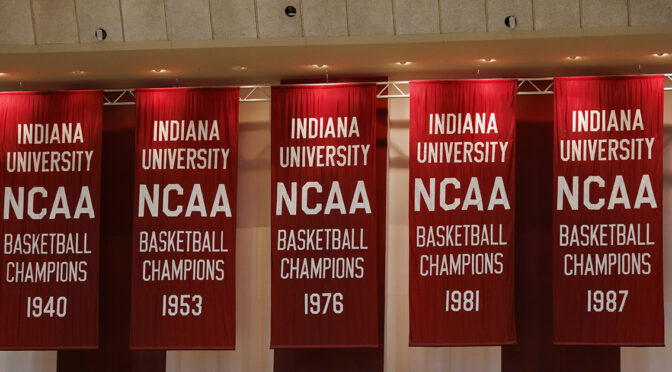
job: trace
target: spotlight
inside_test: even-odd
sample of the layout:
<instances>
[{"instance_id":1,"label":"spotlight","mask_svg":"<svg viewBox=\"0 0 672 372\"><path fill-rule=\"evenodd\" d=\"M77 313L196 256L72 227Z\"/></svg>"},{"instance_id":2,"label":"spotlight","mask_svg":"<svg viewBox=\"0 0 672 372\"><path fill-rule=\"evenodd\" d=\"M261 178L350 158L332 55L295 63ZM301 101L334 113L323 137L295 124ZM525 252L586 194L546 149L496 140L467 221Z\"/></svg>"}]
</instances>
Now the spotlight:
<instances>
[{"instance_id":1,"label":"spotlight","mask_svg":"<svg viewBox=\"0 0 672 372\"><path fill-rule=\"evenodd\" d=\"M411 64L411 62L407 61L399 61L395 63L398 65L399 65L403 66Z\"/></svg>"},{"instance_id":2,"label":"spotlight","mask_svg":"<svg viewBox=\"0 0 672 372\"><path fill-rule=\"evenodd\" d=\"M70 72L75 75L82 75L86 73L85 71L81 70L77 70Z\"/></svg>"},{"instance_id":3,"label":"spotlight","mask_svg":"<svg viewBox=\"0 0 672 372\"><path fill-rule=\"evenodd\" d=\"M515 15L509 15L511 16L507 16L504 21L505 24L509 29L514 30L517 28L518 23L517 19Z\"/></svg>"},{"instance_id":4,"label":"spotlight","mask_svg":"<svg viewBox=\"0 0 672 372\"><path fill-rule=\"evenodd\" d=\"M284 11L286 15L287 16L291 18L297 15L297 10L294 6L290 5L286 7Z\"/></svg>"},{"instance_id":5,"label":"spotlight","mask_svg":"<svg viewBox=\"0 0 672 372\"><path fill-rule=\"evenodd\" d=\"M102 41L106 39L107 38L107 34L106 30L101 27L98 27L95 32L95 36L98 41Z\"/></svg>"},{"instance_id":6,"label":"spotlight","mask_svg":"<svg viewBox=\"0 0 672 372\"><path fill-rule=\"evenodd\" d=\"M235 66L231 68L235 71L245 71L249 68L246 66Z\"/></svg>"},{"instance_id":7,"label":"spotlight","mask_svg":"<svg viewBox=\"0 0 672 372\"><path fill-rule=\"evenodd\" d=\"M484 58L480 60L487 63L495 62L497 60L493 58Z\"/></svg>"},{"instance_id":8,"label":"spotlight","mask_svg":"<svg viewBox=\"0 0 672 372\"><path fill-rule=\"evenodd\" d=\"M578 56L568 56L567 59L570 60L578 60L582 58L583 57L576 55Z\"/></svg>"},{"instance_id":9,"label":"spotlight","mask_svg":"<svg viewBox=\"0 0 672 372\"><path fill-rule=\"evenodd\" d=\"M316 68L321 69L328 67L326 64L313 64L312 66Z\"/></svg>"},{"instance_id":10,"label":"spotlight","mask_svg":"<svg viewBox=\"0 0 672 372\"><path fill-rule=\"evenodd\" d=\"M664 57L669 55L669 53L665 52L659 52L661 53L657 53L653 54L654 56L659 57Z\"/></svg>"},{"instance_id":11,"label":"spotlight","mask_svg":"<svg viewBox=\"0 0 672 372\"><path fill-rule=\"evenodd\" d=\"M154 68L152 71L152 72L157 73L162 73L167 71L166 69L160 68Z\"/></svg>"}]
</instances>

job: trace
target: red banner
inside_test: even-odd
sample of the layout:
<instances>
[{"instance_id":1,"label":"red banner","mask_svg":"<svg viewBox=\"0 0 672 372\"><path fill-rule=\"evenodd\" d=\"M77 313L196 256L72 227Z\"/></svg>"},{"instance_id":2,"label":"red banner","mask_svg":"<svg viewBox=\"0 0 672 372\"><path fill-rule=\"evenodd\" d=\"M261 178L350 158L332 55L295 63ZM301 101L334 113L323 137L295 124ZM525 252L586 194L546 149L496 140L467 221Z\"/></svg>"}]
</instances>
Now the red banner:
<instances>
[{"instance_id":1,"label":"red banner","mask_svg":"<svg viewBox=\"0 0 672 372\"><path fill-rule=\"evenodd\" d=\"M410 86L410 159L409 207L410 273L410 345L416 346L512 344L516 341L513 292L514 288L515 124L516 80L480 80L475 81L412 82Z\"/></svg>"},{"instance_id":2,"label":"red banner","mask_svg":"<svg viewBox=\"0 0 672 372\"><path fill-rule=\"evenodd\" d=\"M317 347L376 347L378 343L376 251L375 107L376 87L372 84L272 87L272 171L271 216L272 270L271 347L280 348Z\"/></svg>"},{"instance_id":3,"label":"red banner","mask_svg":"<svg viewBox=\"0 0 672 372\"><path fill-rule=\"evenodd\" d=\"M554 344L662 345L664 341L664 324L662 278L662 158L663 76L638 76L634 77L600 78L555 78L554 207Z\"/></svg>"},{"instance_id":4,"label":"red banner","mask_svg":"<svg viewBox=\"0 0 672 372\"><path fill-rule=\"evenodd\" d=\"M2 256L0 268L0 349L55 349L96 348L98 344L98 304L100 205L100 176L102 129L102 91L35 93L29 92L0 94L1 165L0 180L2 187Z\"/></svg>"},{"instance_id":5,"label":"red banner","mask_svg":"<svg viewBox=\"0 0 672 372\"><path fill-rule=\"evenodd\" d=\"M235 255L238 124L238 89L142 89L136 91L137 121L136 133L135 206L133 247L130 348L135 349L233 349L235 345Z\"/></svg>"}]
</instances>

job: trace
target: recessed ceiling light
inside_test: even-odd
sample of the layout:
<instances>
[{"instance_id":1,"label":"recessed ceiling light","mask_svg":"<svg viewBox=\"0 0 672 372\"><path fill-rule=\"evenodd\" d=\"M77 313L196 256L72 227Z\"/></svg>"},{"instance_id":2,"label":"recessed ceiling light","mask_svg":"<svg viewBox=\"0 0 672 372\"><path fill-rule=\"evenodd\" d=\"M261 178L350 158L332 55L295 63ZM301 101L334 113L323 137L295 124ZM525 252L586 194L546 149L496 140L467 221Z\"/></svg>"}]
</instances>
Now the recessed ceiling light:
<instances>
[{"instance_id":1,"label":"recessed ceiling light","mask_svg":"<svg viewBox=\"0 0 672 372\"><path fill-rule=\"evenodd\" d=\"M659 53L655 53L654 56L659 57L664 57L669 55L669 53L665 52L661 52Z\"/></svg>"},{"instance_id":2,"label":"recessed ceiling light","mask_svg":"<svg viewBox=\"0 0 672 372\"><path fill-rule=\"evenodd\" d=\"M75 75L82 75L86 73L85 71L81 70L77 70L70 72Z\"/></svg>"},{"instance_id":3,"label":"recessed ceiling light","mask_svg":"<svg viewBox=\"0 0 672 372\"><path fill-rule=\"evenodd\" d=\"M246 66L235 66L231 68L235 71L245 71L249 68Z\"/></svg>"},{"instance_id":4,"label":"recessed ceiling light","mask_svg":"<svg viewBox=\"0 0 672 372\"><path fill-rule=\"evenodd\" d=\"M411 62L407 61L400 61L396 62L397 65L401 65L403 66L411 64Z\"/></svg>"},{"instance_id":5,"label":"recessed ceiling light","mask_svg":"<svg viewBox=\"0 0 672 372\"><path fill-rule=\"evenodd\" d=\"M154 68L152 71L152 72L157 73L162 73L167 71L166 69L160 68Z\"/></svg>"},{"instance_id":6,"label":"recessed ceiling light","mask_svg":"<svg viewBox=\"0 0 672 372\"><path fill-rule=\"evenodd\" d=\"M1 72L0 71L0 76L5 76L6 74L7 73Z\"/></svg>"},{"instance_id":7,"label":"recessed ceiling light","mask_svg":"<svg viewBox=\"0 0 672 372\"><path fill-rule=\"evenodd\" d=\"M568 56L567 59L572 60L578 60L582 58L583 57L576 55L578 56Z\"/></svg>"},{"instance_id":8,"label":"recessed ceiling light","mask_svg":"<svg viewBox=\"0 0 672 372\"><path fill-rule=\"evenodd\" d=\"M316 68L321 69L325 68L328 66L325 64L313 64L312 66Z\"/></svg>"},{"instance_id":9,"label":"recessed ceiling light","mask_svg":"<svg viewBox=\"0 0 672 372\"><path fill-rule=\"evenodd\" d=\"M494 62L497 61L493 58L483 58L481 61L488 63Z\"/></svg>"}]
</instances>

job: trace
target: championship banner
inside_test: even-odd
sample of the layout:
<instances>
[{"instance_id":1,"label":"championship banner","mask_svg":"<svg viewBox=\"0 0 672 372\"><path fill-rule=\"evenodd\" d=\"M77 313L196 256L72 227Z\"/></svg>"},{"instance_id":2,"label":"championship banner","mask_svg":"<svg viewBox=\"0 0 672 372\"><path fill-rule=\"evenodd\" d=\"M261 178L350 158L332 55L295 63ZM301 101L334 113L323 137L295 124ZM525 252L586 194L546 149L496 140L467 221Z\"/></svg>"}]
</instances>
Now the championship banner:
<instances>
[{"instance_id":1,"label":"championship banner","mask_svg":"<svg viewBox=\"0 0 672 372\"><path fill-rule=\"evenodd\" d=\"M410 346L496 345L516 343L514 305L515 135L515 110L517 81L509 79L495 80L424 82L410 82L410 181L409 185L410 295Z\"/></svg>"},{"instance_id":2,"label":"championship banner","mask_svg":"<svg viewBox=\"0 0 672 372\"><path fill-rule=\"evenodd\" d=\"M238 119L239 91L235 89L137 89L136 94L135 209L133 245L130 346L134 349L234 349L235 342L235 256Z\"/></svg>"},{"instance_id":3,"label":"championship banner","mask_svg":"<svg viewBox=\"0 0 672 372\"><path fill-rule=\"evenodd\" d=\"M0 225L2 236L2 253L0 264L0 349L73 349L98 348L98 306L100 211L100 180L102 132L102 91L68 92L38 93L34 92L0 93L0 135L1 157L0 184L2 199L2 221Z\"/></svg>"},{"instance_id":4,"label":"championship banner","mask_svg":"<svg viewBox=\"0 0 672 372\"><path fill-rule=\"evenodd\" d=\"M626 77L604 77L556 78L554 82L555 95L553 260L554 264L553 284L554 344L664 345L664 325L662 275L662 171L663 76L631 76Z\"/></svg>"},{"instance_id":5,"label":"championship banner","mask_svg":"<svg viewBox=\"0 0 672 372\"><path fill-rule=\"evenodd\" d=\"M378 346L376 244L375 111L376 88L374 84L272 87L271 156L272 165L271 222L272 271L271 288L271 348L345 347L374 347Z\"/></svg>"}]
</instances>

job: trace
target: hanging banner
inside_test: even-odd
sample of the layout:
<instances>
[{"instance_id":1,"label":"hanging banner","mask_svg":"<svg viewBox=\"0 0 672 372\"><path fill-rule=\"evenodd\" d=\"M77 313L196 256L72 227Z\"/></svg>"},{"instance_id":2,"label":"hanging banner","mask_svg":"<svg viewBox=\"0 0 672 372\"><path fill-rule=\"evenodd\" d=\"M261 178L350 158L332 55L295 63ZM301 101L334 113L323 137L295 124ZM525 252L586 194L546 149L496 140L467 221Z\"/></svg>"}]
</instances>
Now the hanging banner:
<instances>
[{"instance_id":1,"label":"hanging banner","mask_svg":"<svg viewBox=\"0 0 672 372\"><path fill-rule=\"evenodd\" d=\"M409 186L410 294L410 346L469 345L495 345L516 343L514 308L515 133L515 108L517 84L515 80L481 80L473 81L410 82L410 182Z\"/></svg>"},{"instance_id":2,"label":"hanging banner","mask_svg":"<svg viewBox=\"0 0 672 372\"><path fill-rule=\"evenodd\" d=\"M664 344L664 323L662 277L662 161L663 76L634 76L630 77L600 78L555 78L554 201L554 295L554 344L660 345Z\"/></svg>"},{"instance_id":3,"label":"hanging banner","mask_svg":"<svg viewBox=\"0 0 672 372\"><path fill-rule=\"evenodd\" d=\"M272 87L271 157L272 163L271 221L272 271L271 348L310 347L374 347L378 345L376 248L375 110L376 88L373 84Z\"/></svg>"},{"instance_id":4,"label":"hanging banner","mask_svg":"<svg viewBox=\"0 0 672 372\"><path fill-rule=\"evenodd\" d=\"M98 344L98 304L100 205L100 182L102 127L102 92L98 91L36 93L32 92L0 93L0 108L1 160L0 181L2 200L2 252L0 275L0 349L51 349L96 348Z\"/></svg>"},{"instance_id":5,"label":"hanging banner","mask_svg":"<svg viewBox=\"0 0 672 372\"><path fill-rule=\"evenodd\" d=\"M135 349L234 349L235 343L235 254L238 123L238 89L136 89L137 121L135 163L135 205L133 249L130 348Z\"/></svg>"}]
</instances>

